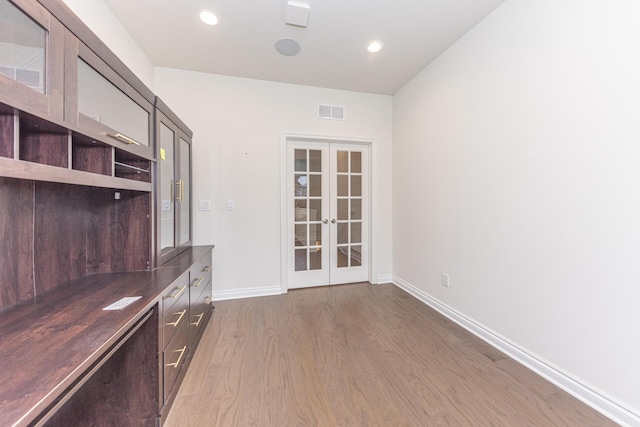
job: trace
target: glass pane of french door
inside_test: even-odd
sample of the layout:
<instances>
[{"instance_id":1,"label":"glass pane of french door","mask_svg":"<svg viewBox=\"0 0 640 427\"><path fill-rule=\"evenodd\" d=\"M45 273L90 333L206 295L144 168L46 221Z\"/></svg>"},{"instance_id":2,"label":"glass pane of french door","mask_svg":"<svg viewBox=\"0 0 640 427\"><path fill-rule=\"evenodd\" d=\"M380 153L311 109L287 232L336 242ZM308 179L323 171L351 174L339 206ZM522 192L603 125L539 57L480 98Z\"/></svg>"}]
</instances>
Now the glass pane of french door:
<instances>
[{"instance_id":1,"label":"glass pane of french door","mask_svg":"<svg viewBox=\"0 0 640 427\"><path fill-rule=\"evenodd\" d=\"M335 254L335 265L339 268L361 266L362 248L362 153L358 151L337 150L335 155L337 167L336 173L337 191L336 197L337 211L337 250Z\"/></svg>"},{"instance_id":2,"label":"glass pane of french door","mask_svg":"<svg viewBox=\"0 0 640 427\"><path fill-rule=\"evenodd\" d=\"M292 243L295 247L295 272L318 270L323 269L323 233L322 210L323 187L322 182L322 151L318 149L296 148L294 152L294 211L294 234Z\"/></svg>"}]
</instances>

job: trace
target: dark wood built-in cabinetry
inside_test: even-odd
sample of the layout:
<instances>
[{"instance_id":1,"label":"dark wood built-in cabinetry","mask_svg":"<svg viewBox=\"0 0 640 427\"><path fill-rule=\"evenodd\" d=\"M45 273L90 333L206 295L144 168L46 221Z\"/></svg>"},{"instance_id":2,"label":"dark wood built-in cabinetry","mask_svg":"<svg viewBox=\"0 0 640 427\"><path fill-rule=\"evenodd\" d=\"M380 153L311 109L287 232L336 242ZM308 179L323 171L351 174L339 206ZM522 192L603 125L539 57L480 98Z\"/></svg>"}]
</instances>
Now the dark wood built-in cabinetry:
<instances>
[{"instance_id":1,"label":"dark wood built-in cabinetry","mask_svg":"<svg viewBox=\"0 0 640 427\"><path fill-rule=\"evenodd\" d=\"M192 133L186 125L169 108L160 98L156 98L157 177L156 182L158 221L156 225L156 251L159 265L192 245L191 208L192 204L191 177L191 147Z\"/></svg>"},{"instance_id":2,"label":"dark wood built-in cabinetry","mask_svg":"<svg viewBox=\"0 0 640 427\"><path fill-rule=\"evenodd\" d=\"M192 247L191 204L191 130L139 80L77 19L61 0L0 0L0 42L4 48L0 68L0 297L0 425L14 426L31 425L67 426L82 425L160 425L168 411L212 310L212 246ZM136 298L129 306L114 310L102 309L126 297Z\"/></svg>"}]
</instances>

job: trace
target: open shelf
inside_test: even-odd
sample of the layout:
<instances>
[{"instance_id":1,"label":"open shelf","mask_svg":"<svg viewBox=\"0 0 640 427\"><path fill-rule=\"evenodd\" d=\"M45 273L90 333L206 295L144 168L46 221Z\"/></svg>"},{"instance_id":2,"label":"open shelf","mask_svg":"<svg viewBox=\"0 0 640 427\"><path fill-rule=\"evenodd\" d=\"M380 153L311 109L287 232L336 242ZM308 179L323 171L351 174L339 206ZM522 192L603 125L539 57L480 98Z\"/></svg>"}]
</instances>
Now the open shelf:
<instances>
[{"instance_id":1,"label":"open shelf","mask_svg":"<svg viewBox=\"0 0 640 427\"><path fill-rule=\"evenodd\" d=\"M29 180L81 185L95 187L148 192L152 191L152 183L116 177L106 176L88 172L65 169L59 167L35 163L4 158L0 157L0 176L14 178Z\"/></svg>"},{"instance_id":2,"label":"open shelf","mask_svg":"<svg viewBox=\"0 0 640 427\"><path fill-rule=\"evenodd\" d=\"M114 173L115 177L138 181L151 183L150 161L139 157L127 152L115 148Z\"/></svg>"},{"instance_id":3,"label":"open shelf","mask_svg":"<svg viewBox=\"0 0 640 427\"><path fill-rule=\"evenodd\" d=\"M74 133L72 137L72 169L75 170L94 173L102 175L112 176L113 151L112 147L101 142L80 134Z\"/></svg>"},{"instance_id":4,"label":"open shelf","mask_svg":"<svg viewBox=\"0 0 640 427\"><path fill-rule=\"evenodd\" d=\"M19 158L20 160L64 168L69 168L69 140L70 134L67 129L47 121L25 113L20 113L19 128Z\"/></svg>"}]
</instances>

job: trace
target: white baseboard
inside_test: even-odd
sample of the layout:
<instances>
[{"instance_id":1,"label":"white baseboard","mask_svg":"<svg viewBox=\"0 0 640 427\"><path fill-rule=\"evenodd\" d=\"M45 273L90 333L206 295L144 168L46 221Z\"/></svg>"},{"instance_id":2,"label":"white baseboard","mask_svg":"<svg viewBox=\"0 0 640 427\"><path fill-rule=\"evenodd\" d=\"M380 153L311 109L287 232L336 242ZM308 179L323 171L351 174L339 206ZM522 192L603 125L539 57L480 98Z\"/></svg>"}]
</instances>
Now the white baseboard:
<instances>
[{"instance_id":1,"label":"white baseboard","mask_svg":"<svg viewBox=\"0 0 640 427\"><path fill-rule=\"evenodd\" d=\"M604 415L623 426L636 427L640 426L640 415L585 385L579 379L572 377L548 364L531 353L461 313L460 313L397 276L393 276L393 283L448 318L483 340L570 394Z\"/></svg>"},{"instance_id":2,"label":"white baseboard","mask_svg":"<svg viewBox=\"0 0 640 427\"><path fill-rule=\"evenodd\" d=\"M393 279L393 276L391 275L378 275L376 279L377 281L374 283L379 284L392 283Z\"/></svg>"},{"instance_id":3,"label":"white baseboard","mask_svg":"<svg viewBox=\"0 0 640 427\"><path fill-rule=\"evenodd\" d=\"M266 296L278 295L282 294L282 290L280 286L267 287L247 288L243 289L228 291L213 291L213 300L216 301L228 300Z\"/></svg>"}]
</instances>

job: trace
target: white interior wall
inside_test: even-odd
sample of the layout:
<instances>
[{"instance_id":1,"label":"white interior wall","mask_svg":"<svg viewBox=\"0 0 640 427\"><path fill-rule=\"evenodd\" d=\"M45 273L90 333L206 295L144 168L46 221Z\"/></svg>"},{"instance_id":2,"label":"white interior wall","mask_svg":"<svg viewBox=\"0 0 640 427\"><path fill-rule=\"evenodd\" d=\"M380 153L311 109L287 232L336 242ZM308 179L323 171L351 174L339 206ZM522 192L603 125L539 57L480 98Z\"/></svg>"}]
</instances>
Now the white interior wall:
<instances>
[{"instance_id":1,"label":"white interior wall","mask_svg":"<svg viewBox=\"0 0 640 427\"><path fill-rule=\"evenodd\" d=\"M391 279L391 141L392 100L390 96L375 95L208 74L156 67L156 92L194 132L193 152L194 206L194 244L215 244L214 294L218 299L266 293L279 293L281 282L280 272L281 148L283 132L342 137L373 139L378 173L378 193L374 195L378 207L375 212L372 247L374 270L372 281ZM346 121L316 119L318 104L340 105L345 107ZM213 211L198 210L198 200L212 200ZM236 211L231 212L225 210L228 199L235 200Z\"/></svg>"},{"instance_id":2,"label":"white interior wall","mask_svg":"<svg viewBox=\"0 0 640 427\"><path fill-rule=\"evenodd\" d=\"M136 75L146 86L153 90L154 86L154 65L105 3L101 0L62 0Z\"/></svg>"},{"instance_id":3,"label":"white interior wall","mask_svg":"<svg viewBox=\"0 0 640 427\"><path fill-rule=\"evenodd\" d=\"M393 258L395 279L441 302L593 390L640 415L640 341L638 337L640 289L640 87L640 3L633 0L508 0L394 96L393 169ZM443 271L450 274L450 288L440 285Z\"/></svg>"}]
</instances>

